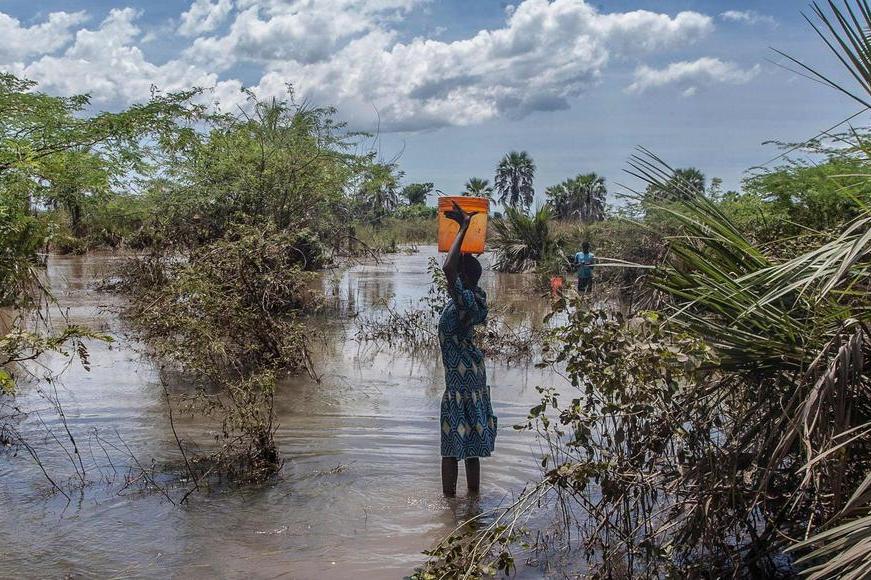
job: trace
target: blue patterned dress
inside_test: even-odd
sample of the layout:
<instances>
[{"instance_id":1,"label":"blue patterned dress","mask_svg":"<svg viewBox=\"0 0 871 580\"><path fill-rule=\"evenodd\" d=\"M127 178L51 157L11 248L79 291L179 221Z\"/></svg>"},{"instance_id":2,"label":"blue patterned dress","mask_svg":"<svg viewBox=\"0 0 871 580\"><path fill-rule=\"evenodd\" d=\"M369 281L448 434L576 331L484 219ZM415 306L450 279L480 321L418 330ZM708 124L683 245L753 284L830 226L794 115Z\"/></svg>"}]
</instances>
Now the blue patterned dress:
<instances>
[{"instance_id":1,"label":"blue patterned dress","mask_svg":"<svg viewBox=\"0 0 871 580\"><path fill-rule=\"evenodd\" d=\"M483 354L473 342L473 326L484 322L487 315L486 293L480 288L465 289L459 277L455 280L454 293L458 300L450 300L442 313L438 327L440 344L445 373L446 389L441 402L441 456L462 459L490 456L493 451L496 434L497 420L492 411L489 388L487 384ZM465 313L466 324L460 320L461 311Z\"/></svg>"}]
</instances>

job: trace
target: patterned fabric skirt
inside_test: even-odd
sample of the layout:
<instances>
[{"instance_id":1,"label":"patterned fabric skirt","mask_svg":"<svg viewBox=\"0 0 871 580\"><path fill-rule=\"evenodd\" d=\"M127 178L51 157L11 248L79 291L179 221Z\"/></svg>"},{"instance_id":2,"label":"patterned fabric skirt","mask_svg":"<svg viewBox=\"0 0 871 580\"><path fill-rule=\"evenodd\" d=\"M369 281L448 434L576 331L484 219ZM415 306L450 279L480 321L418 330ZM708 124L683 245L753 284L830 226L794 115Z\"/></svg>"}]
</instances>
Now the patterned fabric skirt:
<instances>
[{"instance_id":1,"label":"patterned fabric skirt","mask_svg":"<svg viewBox=\"0 0 871 580\"><path fill-rule=\"evenodd\" d=\"M441 456L452 457L462 460L469 458L490 456L494 449L497 427L497 418L492 411L489 388L484 381L482 386L469 389L447 387L441 401Z\"/></svg>"}]
</instances>

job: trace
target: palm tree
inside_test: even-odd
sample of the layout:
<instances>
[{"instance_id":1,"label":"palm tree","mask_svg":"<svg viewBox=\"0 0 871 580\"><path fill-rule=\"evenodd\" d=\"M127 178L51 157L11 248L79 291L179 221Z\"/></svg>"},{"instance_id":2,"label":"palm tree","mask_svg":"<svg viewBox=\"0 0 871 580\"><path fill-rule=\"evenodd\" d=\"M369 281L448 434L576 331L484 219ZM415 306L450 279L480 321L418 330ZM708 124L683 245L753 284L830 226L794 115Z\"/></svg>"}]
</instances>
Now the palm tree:
<instances>
[{"instance_id":1,"label":"palm tree","mask_svg":"<svg viewBox=\"0 0 871 580\"><path fill-rule=\"evenodd\" d=\"M532 203L534 195L533 182L535 170L535 164L526 151L512 151L504 156L498 165L495 180L495 187L500 196L499 200L503 205L515 208L520 207L525 211Z\"/></svg>"},{"instance_id":2,"label":"palm tree","mask_svg":"<svg viewBox=\"0 0 871 580\"><path fill-rule=\"evenodd\" d=\"M547 189L545 193L549 199L548 203L557 219L578 220L587 223L604 219L605 200L607 193L604 178L595 173L579 174L579 175Z\"/></svg>"},{"instance_id":3,"label":"palm tree","mask_svg":"<svg viewBox=\"0 0 871 580\"><path fill-rule=\"evenodd\" d=\"M648 184L647 193L653 200L679 200L694 196L698 193L704 194L706 183L705 175L699 170L691 167L692 168L674 169L669 179L663 183L657 184Z\"/></svg>"},{"instance_id":4,"label":"palm tree","mask_svg":"<svg viewBox=\"0 0 871 580\"><path fill-rule=\"evenodd\" d=\"M549 231L550 210L544 205L531 217L513 207L508 207L504 219L492 221L494 232L492 246L495 256L493 266L495 270L503 272L526 272L534 270L539 262L555 254L557 250L556 242Z\"/></svg>"},{"instance_id":5,"label":"palm tree","mask_svg":"<svg viewBox=\"0 0 871 580\"><path fill-rule=\"evenodd\" d=\"M489 180L476 177L472 177L465 183L463 196L483 197L491 199L494 191L492 186L489 185Z\"/></svg>"},{"instance_id":6,"label":"palm tree","mask_svg":"<svg viewBox=\"0 0 871 580\"><path fill-rule=\"evenodd\" d=\"M425 205L426 199L432 192L434 188L434 184L430 182L425 183L412 183L405 186L402 190L401 195L409 205Z\"/></svg>"},{"instance_id":7,"label":"palm tree","mask_svg":"<svg viewBox=\"0 0 871 580\"><path fill-rule=\"evenodd\" d=\"M839 237L790 260L780 262L747 239L719 206L699 191L655 206L678 222L682 234L671 238L667 262L652 273L652 284L671 298L669 318L678 330L707 338L717 350L720 374L733 377L717 386L743 415L733 425L717 425L723 442L716 468L694 471L692 485L714 490L743 468L750 474L744 484L756 499L741 506L750 514L766 510L782 518L770 520L796 538L814 529L818 533L792 548L806 552L799 564L815 564L805 570L811 578L858 577L871 568L871 474L854 468L860 457L867 462L867 446L857 442L867 435L871 421L871 381L863 361L871 357L871 347L868 273L871 263L871 207L841 227ZM632 156L632 173L662 192L676 181L677 173L650 153ZM813 506L811 522L790 528L790 519L782 517L782 505ZM752 470L742 466L748 456L757 462Z\"/></svg>"},{"instance_id":8,"label":"palm tree","mask_svg":"<svg viewBox=\"0 0 871 580\"><path fill-rule=\"evenodd\" d=\"M376 222L399 205L399 181L403 174L394 164L374 163L365 172L358 194L358 198L370 212Z\"/></svg>"},{"instance_id":9,"label":"palm tree","mask_svg":"<svg viewBox=\"0 0 871 580\"><path fill-rule=\"evenodd\" d=\"M834 518L828 522L829 529L818 533L791 548L801 550L814 549L797 562L804 564L815 563L807 571L812 579L833 577L858 578L871 569L871 471L860 485L846 489L853 493ZM871 4L867 0L845 1L843 9L829 1L830 16L816 1L810 6L820 24L815 24L809 17L805 18L858 83L862 91L857 93L795 58L777 51L820 81L867 107L871 106L871 53L869 49L868 31L871 26ZM820 248L815 256L801 256L780 266L779 273L792 288L807 288L815 283L842 300L853 294L862 296L863 288L853 288L857 269L865 280L864 295L868 296L867 271L871 250L868 233L871 229L871 209L866 209L865 215L855 222L834 242ZM845 356L844 363L847 369L841 369L837 378L844 379L863 375L848 367L855 357ZM818 448L815 457L808 458L807 467L828 454L826 448ZM863 342L866 349L871 340L867 335L868 321L866 305L862 327L866 334ZM834 390L838 394L846 391L841 379ZM840 294L832 292L837 286L849 289ZM846 449L841 449L836 457L847 458ZM829 442L839 437L828 434ZM849 342L838 350L839 356ZM839 313L843 318L852 313ZM870 407L866 397L864 408ZM812 423L818 424L815 416Z\"/></svg>"}]
</instances>

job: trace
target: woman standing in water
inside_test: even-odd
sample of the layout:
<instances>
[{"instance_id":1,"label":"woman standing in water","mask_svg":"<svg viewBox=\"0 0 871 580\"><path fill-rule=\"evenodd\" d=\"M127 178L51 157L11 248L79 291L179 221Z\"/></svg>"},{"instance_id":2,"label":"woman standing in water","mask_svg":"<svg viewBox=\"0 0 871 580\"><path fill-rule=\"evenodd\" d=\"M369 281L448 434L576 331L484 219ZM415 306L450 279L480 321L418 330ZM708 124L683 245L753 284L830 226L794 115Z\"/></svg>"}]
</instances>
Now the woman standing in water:
<instances>
[{"instance_id":1,"label":"woman standing in water","mask_svg":"<svg viewBox=\"0 0 871 580\"><path fill-rule=\"evenodd\" d=\"M473 326L484 322L487 315L487 295L478 285L483 268L474 256L459 252L473 215L464 212L455 203L454 209L446 213L447 217L461 225L443 265L451 300L446 305L439 322L439 338L445 373L446 389L441 402L441 475L444 495L451 497L456 494L459 460L465 460L467 485L470 493L478 493L480 485L480 457L488 457L494 450L497 422L492 410L483 354L473 342Z\"/></svg>"}]
</instances>

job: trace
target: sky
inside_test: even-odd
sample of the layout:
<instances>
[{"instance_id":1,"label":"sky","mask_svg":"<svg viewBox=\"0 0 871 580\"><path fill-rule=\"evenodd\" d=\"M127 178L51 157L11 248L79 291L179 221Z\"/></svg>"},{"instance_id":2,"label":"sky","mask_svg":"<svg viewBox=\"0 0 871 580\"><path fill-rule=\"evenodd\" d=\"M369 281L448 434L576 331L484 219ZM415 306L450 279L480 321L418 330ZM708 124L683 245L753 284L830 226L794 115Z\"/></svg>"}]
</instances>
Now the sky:
<instances>
[{"instance_id":1,"label":"sky","mask_svg":"<svg viewBox=\"0 0 871 580\"><path fill-rule=\"evenodd\" d=\"M545 188L574 175L594 171L605 177L613 194L635 183L624 171L636 145L649 148L675 167L695 166L735 190L750 170L779 155L774 141L805 141L858 111L859 107L841 94L783 67L789 63L771 49L777 48L841 79L840 66L800 14L808 5L793 1L613 0L179 0L110 2L103 0L0 0L0 69L35 80L44 92L62 95L90 93L94 108L114 110L148 99L152 85L164 90L207 87L209 101L219 101L225 110L242 101L240 87L252 87L260 96L281 95L289 82L297 96L317 105L337 107L337 117L354 129L375 133L371 145L383 161L396 160L405 173L404 182L433 182L443 193L459 193L470 176L492 179L500 158L510 150L526 150L536 163L535 195L541 203Z\"/></svg>"}]
</instances>

